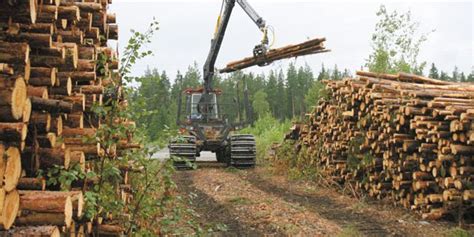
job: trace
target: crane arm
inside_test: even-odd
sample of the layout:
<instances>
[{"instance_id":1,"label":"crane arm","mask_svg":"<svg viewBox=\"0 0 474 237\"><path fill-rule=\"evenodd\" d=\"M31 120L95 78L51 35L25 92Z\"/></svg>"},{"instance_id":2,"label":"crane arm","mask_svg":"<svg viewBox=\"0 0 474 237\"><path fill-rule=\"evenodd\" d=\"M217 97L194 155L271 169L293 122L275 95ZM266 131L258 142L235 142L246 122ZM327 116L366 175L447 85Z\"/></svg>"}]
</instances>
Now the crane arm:
<instances>
[{"instance_id":1,"label":"crane arm","mask_svg":"<svg viewBox=\"0 0 474 237\"><path fill-rule=\"evenodd\" d=\"M206 94L212 90L212 79L214 75L215 63L221 47L228 24L233 10L236 2L238 3L247 14L254 22L264 34L264 37L260 45L257 45L254 50L254 55L258 56L265 52L268 44L267 29L265 20L257 14L257 13L249 4L246 0L224 0L225 6L222 14L218 23L217 29L213 39L211 41L211 47L206 61L204 65L204 72L203 76L204 82L204 94Z\"/></svg>"},{"instance_id":2,"label":"crane arm","mask_svg":"<svg viewBox=\"0 0 474 237\"><path fill-rule=\"evenodd\" d=\"M264 19L260 16L246 0L237 0L237 2L247 14L254 22L259 28L260 30L264 31L266 28L266 23Z\"/></svg>"},{"instance_id":3,"label":"crane arm","mask_svg":"<svg viewBox=\"0 0 474 237\"><path fill-rule=\"evenodd\" d=\"M204 73L203 77L204 81L204 89L205 95L212 90L211 80L214 74L215 63L221 47L224 37L233 9L235 5L235 0L225 0L225 8L221 17L220 21L218 24L217 30L214 37L211 41L211 47L206 61L204 65Z\"/></svg>"}]
</instances>

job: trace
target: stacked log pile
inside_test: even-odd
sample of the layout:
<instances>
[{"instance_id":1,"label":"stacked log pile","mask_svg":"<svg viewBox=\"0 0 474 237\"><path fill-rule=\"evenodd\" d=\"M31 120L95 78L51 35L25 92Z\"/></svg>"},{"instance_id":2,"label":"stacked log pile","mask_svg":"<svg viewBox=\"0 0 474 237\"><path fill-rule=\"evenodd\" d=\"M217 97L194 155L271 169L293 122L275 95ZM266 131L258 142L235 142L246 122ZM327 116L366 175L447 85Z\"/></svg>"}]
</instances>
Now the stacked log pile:
<instances>
[{"instance_id":1,"label":"stacked log pile","mask_svg":"<svg viewBox=\"0 0 474 237\"><path fill-rule=\"evenodd\" d=\"M113 71L118 69L117 54L107 46L107 40L118 40L118 30L115 20L115 15L106 12L111 0L0 0L0 158L0 229L6 230L0 233L15 236L59 236L60 232L74 234L80 236L91 232L91 226L95 225L109 233L120 235L124 229L119 226L109 226L105 223L91 223L83 218L84 191L90 181L83 180L68 191L61 191L57 185L47 185L47 177L38 178L39 171L46 175L51 168L93 170L93 163L102 156L101 146L93 139L102 121L92 113L93 104L102 104L104 87L120 80L111 76ZM123 171L125 184L128 176Z\"/></svg>"},{"instance_id":2,"label":"stacked log pile","mask_svg":"<svg viewBox=\"0 0 474 237\"><path fill-rule=\"evenodd\" d=\"M326 89L330 96L321 100L309 117L308 123L298 127L298 148L318 166L320 170L337 182L351 184L354 188L378 199L390 199L395 203L418 212L426 219L439 219L445 217L459 218L459 220L472 220L474 209L474 84L448 82L402 73L394 75L357 72L358 77L353 79L348 78L341 81L326 81Z\"/></svg>"}]
</instances>

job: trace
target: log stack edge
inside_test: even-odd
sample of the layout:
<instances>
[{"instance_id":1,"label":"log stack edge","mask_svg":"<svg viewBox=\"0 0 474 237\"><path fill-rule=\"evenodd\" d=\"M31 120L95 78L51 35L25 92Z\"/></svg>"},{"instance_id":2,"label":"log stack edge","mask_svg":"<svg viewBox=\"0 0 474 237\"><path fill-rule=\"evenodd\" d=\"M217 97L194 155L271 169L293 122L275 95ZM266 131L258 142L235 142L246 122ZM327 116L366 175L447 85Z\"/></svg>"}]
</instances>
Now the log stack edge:
<instances>
[{"instance_id":1,"label":"log stack edge","mask_svg":"<svg viewBox=\"0 0 474 237\"><path fill-rule=\"evenodd\" d=\"M123 232L123 227L116 225L108 225L106 221L94 224L83 218L84 192L87 187L87 182L73 186L72 191L64 192L45 184L47 180L37 177L39 169L46 173L51 168L61 166L67 168L79 165L80 169L86 172L94 168L89 163L99 159L102 151L99 144L92 139L83 139L87 136L93 136L102 122L91 111L93 104L101 104L104 99L104 87L112 83L120 84L120 79L114 73L118 68L118 54L107 45L108 40L118 40L118 31L115 14L108 13L107 9L112 0L0 0L0 182L0 227L2 236L58 236L62 234L71 234L71 236L84 236L92 233L92 225L99 225L98 230L104 229L106 234L119 235ZM124 186L128 184L127 171L122 171ZM123 193L124 199L130 198L125 189L117 191ZM132 126L132 121L119 121Z\"/></svg>"}]
</instances>

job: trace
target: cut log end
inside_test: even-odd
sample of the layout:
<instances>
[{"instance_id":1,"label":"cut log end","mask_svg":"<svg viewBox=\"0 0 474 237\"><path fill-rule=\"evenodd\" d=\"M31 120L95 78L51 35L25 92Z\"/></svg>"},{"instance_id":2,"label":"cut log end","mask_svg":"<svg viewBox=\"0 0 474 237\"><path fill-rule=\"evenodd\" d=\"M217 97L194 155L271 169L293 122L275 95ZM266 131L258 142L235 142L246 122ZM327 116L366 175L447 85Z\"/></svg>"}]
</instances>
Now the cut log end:
<instances>
[{"instance_id":1,"label":"cut log end","mask_svg":"<svg viewBox=\"0 0 474 237\"><path fill-rule=\"evenodd\" d=\"M4 230L5 229L10 229L15 221L15 219L18 213L20 204L20 199L18 191L14 190L6 194L4 202L4 207L2 211L2 215L0 219L0 223Z\"/></svg>"},{"instance_id":2,"label":"cut log end","mask_svg":"<svg viewBox=\"0 0 474 237\"><path fill-rule=\"evenodd\" d=\"M18 183L21 173L21 158L19 149L15 147L10 147L6 152L7 159L4 176L4 184L3 189L8 192L9 192L15 189Z\"/></svg>"},{"instance_id":3,"label":"cut log end","mask_svg":"<svg viewBox=\"0 0 474 237\"><path fill-rule=\"evenodd\" d=\"M0 101L0 105L6 106L10 106L11 110L11 115L14 119L18 120L22 117L25 104L27 97L27 89L26 84L22 76L15 79L14 84L12 88L6 90L0 86L0 99L4 101Z\"/></svg>"}]
</instances>

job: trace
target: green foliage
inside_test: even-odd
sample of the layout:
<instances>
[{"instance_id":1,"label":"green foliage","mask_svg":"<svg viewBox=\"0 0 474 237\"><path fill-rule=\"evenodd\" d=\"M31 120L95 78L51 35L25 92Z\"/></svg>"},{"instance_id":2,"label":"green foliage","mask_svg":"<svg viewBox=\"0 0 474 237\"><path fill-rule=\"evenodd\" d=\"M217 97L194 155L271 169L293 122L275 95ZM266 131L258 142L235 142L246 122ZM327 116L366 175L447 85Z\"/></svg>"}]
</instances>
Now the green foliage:
<instances>
[{"instance_id":1,"label":"green foliage","mask_svg":"<svg viewBox=\"0 0 474 237\"><path fill-rule=\"evenodd\" d=\"M396 11L389 12L382 4L377 13L379 20L376 25L375 30L372 36L372 45L373 51L367 60L367 66L371 72L387 73L406 72L410 73L421 74L426 64L425 62L418 62L418 57L421 46L427 39L428 33L419 33L419 23L413 20L410 11L403 13L399 13Z\"/></svg>"},{"instance_id":2,"label":"green foliage","mask_svg":"<svg viewBox=\"0 0 474 237\"><path fill-rule=\"evenodd\" d=\"M432 63L431 68L430 68L428 77L435 79L439 79L440 76L439 75L438 69L436 67L434 63Z\"/></svg>"},{"instance_id":3,"label":"green foliage","mask_svg":"<svg viewBox=\"0 0 474 237\"><path fill-rule=\"evenodd\" d=\"M468 82L474 82L474 70L469 73L461 72L457 66L455 66L453 71L450 76L447 72L443 71L439 71L435 64L433 62L429 71L428 77L441 80L447 81Z\"/></svg>"},{"instance_id":4,"label":"green foliage","mask_svg":"<svg viewBox=\"0 0 474 237\"><path fill-rule=\"evenodd\" d=\"M332 72L332 76L331 79L334 80L341 80L342 78L342 74L339 70L337 66L337 64L333 66L335 67L334 68Z\"/></svg>"},{"instance_id":5,"label":"green foliage","mask_svg":"<svg viewBox=\"0 0 474 237\"><path fill-rule=\"evenodd\" d=\"M146 134L148 138L153 141L159 140L164 133L156 131L163 131L169 128L168 125L173 125L175 118L174 114L176 106L169 106L173 103L170 92L171 88L171 83L165 72L160 73L155 69L153 70L147 70L144 76L138 79L139 83L138 87L131 96L131 107L133 111L135 121L137 121L140 127L146 127Z\"/></svg>"},{"instance_id":6,"label":"green foliage","mask_svg":"<svg viewBox=\"0 0 474 237\"><path fill-rule=\"evenodd\" d=\"M269 114L270 110L270 106L268 102L267 101L267 94L262 90L260 90L254 95L252 104L253 106L254 111L256 115L256 118L263 117Z\"/></svg>"},{"instance_id":7,"label":"green foliage","mask_svg":"<svg viewBox=\"0 0 474 237\"><path fill-rule=\"evenodd\" d=\"M38 170L38 177L44 177L46 180L46 186L55 186L59 185L59 188L64 191L65 190L70 190L72 182L86 178L86 174L80 169L80 165L77 164L69 169L65 169L63 166L59 166L55 165L54 167L48 169L46 173L42 170Z\"/></svg>"},{"instance_id":8,"label":"green foliage","mask_svg":"<svg viewBox=\"0 0 474 237\"><path fill-rule=\"evenodd\" d=\"M108 122L104 123L97 131L96 138L100 143L105 153L101 160L96 165L96 174L88 174L99 180L87 195L86 200L90 201L86 207L86 212L90 217L94 218L106 215L105 211L109 212L115 215L120 215L125 210L129 210L131 217L129 223L126 223L126 233L140 233L146 235L155 234L155 227L159 224L164 225L167 223L163 213L167 211L172 206L173 198L171 190L175 188L171 176L174 170L171 160L166 162L162 162L150 159L151 154L155 153L156 149L149 147L141 149L128 151L119 157L115 154L111 152L112 148L117 145L120 140L127 139L130 130L120 123L114 122L118 119L124 118L129 112L116 102L111 101L108 108L96 109L99 114L106 112L105 116ZM121 187L122 173L117 167L127 167L130 171L131 192L134 196L131 202L124 203L120 194L115 191ZM139 170L137 173L132 170ZM96 208L97 212L93 211Z\"/></svg>"},{"instance_id":9,"label":"green foliage","mask_svg":"<svg viewBox=\"0 0 474 237\"><path fill-rule=\"evenodd\" d=\"M465 81L470 82L474 82L474 67L471 72L467 78L467 80Z\"/></svg>"},{"instance_id":10,"label":"green foliage","mask_svg":"<svg viewBox=\"0 0 474 237\"><path fill-rule=\"evenodd\" d=\"M451 81L460 81L461 77L460 79L460 74L459 70L457 66L456 65L452 73Z\"/></svg>"},{"instance_id":11,"label":"green foliage","mask_svg":"<svg viewBox=\"0 0 474 237\"><path fill-rule=\"evenodd\" d=\"M119 70L119 74L121 75L123 80L128 83L132 82L137 78L129 76L131 72L132 67L137 61L150 55L152 55L153 52L149 50L143 50L143 46L147 44L151 43L151 39L155 32L159 30L158 22L154 18L148 28L144 33L139 32L131 30L132 34L124 51L122 57L121 62L121 66Z\"/></svg>"},{"instance_id":12,"label":"green foliage","mask_svg":"<svg viewBox=\"0 0 474 237\"><path fill-rule=\"evenodd\" d=\"M99 211L98 206L98 201L100 197L99 193L92 191L86 191L84 194L84 199L85 203L84 210L84 218L87 220L91 220L98 215Z\"/></svg>"},{"instance_id":13,"label":"green foliage","mask_svg":"<svg viewBox=\"0 0 474 237\"><path fill-rule=\"evenodd\" d=\"M294 64L290 64L287 73L287 82L286 86L287 90L287 100L286 104L287 108L287 117L285 118L303 117L306 112L306 107L304 101L304 96L307 92L314 80L313 74L311 70L308 66L297 69Z\"/></svg>"},{"instance_id":14,"label":"green foliage","mask_svg":"<svg viewBox=\"0 0 474 237\"><path fill-rule=\"evenodd\" d=\"M262 161L271 147L273 143L281 142L285 134L289 129L291 125L290 121L286 121L282 123L277 120L270 115L266 115L255 122L254 126L243 129L238 133L247 134L251 134L256 137L257 151L257 160Z\"/></svg>"},{"instance_id":15,"label":"green foliage","mask_svg":"<svg viewBox=\"0 0 474 237\"><path fill-rule=\"evenodd\" d=\"M318 81L314 81L310 89L307 93L304 99L305 99L305 103L308 108L317 104L318 104L319 100L321 99L325 99L329 97L329 93L326 89L325 85L322 82Z\"/></svg>"},{"instance_id":16,"label":"green foliage","mask_svg":"<svg viewBox=\"0 0 474 237\"><path fill-rule=\"evenodd\" d=\"M110 93L102 105L94 105L92 110L102 122L95 135L85 140L99 143L103 152L98 160L93 162L94 172L83 173L77 168L66 170L61 167L55 167L47 172L47 176L52 178L47 180L53 185L59 184L62 189L68 189L73 181L80 179L93 181L85 194L85 209L83 219L95 222L100 218L104 219L111 214L118 217L128 213L129 218L123 218L121 225L125 228L125 235L151 236L162 235L174 235L175 231L181 231L176 226L188 213L178 204L182 201L175 194L176 186L171 178L174 172L173 160L161 161L151 159L151 155L157 152L156 145L150 144L141 149L122 150L118 149L122 141L133 143L147 144L143 138L146 131L143 127L135 128L121 122L130 119L137 119L145 123L155 120L162 120L166 123L170 122L167 117L160 116L157 110L166 108L152 108L159 103L166 103L170 102L170 96L165 94L170 91L171 86L165 72L159 75L157 71L149 72L148 77L136 78L129 76L132 67L138 60L152 53L143 49L144 45L151 42L151 39L159 24L154 20L145 33L135 32L129 41L122 58L118 78L122 78L128 85L124 90L123 96L118 96L118 80L105 89ZM124 173L128 171L129 183L125 191L134 197L125 203L121 192L116 190L124 190ZM198 232L198 228L192 220L188 224L191 233ZM104 67L108 60L106 57L99 57L98 68ZM137 92L130 86L137 83L141 86ZM154 97L157 91L165 93L164 97ZM123 101L132 101L131 106L124 106ZM168 127L164 126L152 129L162 129L166 131Z\"/></svg>"},{"instance_id":17,"label":"green foliage","mask_svg":"<svg viewBox=\"0 0 474 237\"><path fill-rule=\"evenodd\" d=\"M445 81L451 80L450 79L450 78L447 74L446 72L441 71L440 76L440 78L438 79Z\"/></svg>"}]
</instances>

